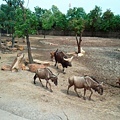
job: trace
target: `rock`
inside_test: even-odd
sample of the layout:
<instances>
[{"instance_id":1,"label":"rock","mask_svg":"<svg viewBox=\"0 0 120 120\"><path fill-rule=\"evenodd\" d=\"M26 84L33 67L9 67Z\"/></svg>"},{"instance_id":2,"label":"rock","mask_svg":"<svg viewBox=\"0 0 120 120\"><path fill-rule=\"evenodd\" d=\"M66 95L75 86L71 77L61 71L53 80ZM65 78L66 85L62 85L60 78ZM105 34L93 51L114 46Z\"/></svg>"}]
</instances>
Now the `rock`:
<instances>
[{"instance_id":1,"label":"rock","mask_svg":"<svg viewBox=\"0 0 120 120\"><path fill-rule=\"evenodd\" d=\"M78 57L81 57L85 54L80 53L78 53Z\"/></svg>"},{"instance_id":2,"label":"rock","mask_svg":"<svg viewBox=\"0 0 120 120\"><path fill-rule=\"evenodd\" d=\"M10 71L11 67L10 65L3 65L1 68L1 70L6 71Z\"/></svg>"},{"instance_id":3,"label":"rock","mask_svg":"<svg viewBox=\"0 0 120 120\"><path fill-rule=\"evenodd\" d=\"M46 61L42 61L37 59L32 60L36 63L41 64L46 66L50 66L50 63Z\"/></svg>"},{"instance_id":4,"label":"rock","mask_svg":"<svg viewBox=\"0 0 120 120\"><path fill-rule=\"evenodd\" d=\"M17 48L14 47L10 49L14 52L17 52Z\"/></svg>"},{"instance_id":5,"label":"rock","mask_svg":"<svg viewBox=\"0 0 120 120\"><path fill-rule=\"evenodd\" d=\"M45 68L45 66L44 65L34 64L28 64L29 71L34 72L35 73L37 69L41 68Z\"/></svg>"},{"instance_id":6,"label":"rock","mask_svg":"<svg viewBox=\"0 0 120 120\"><path fill-rule=\"evenodd\" d=\"M21 50L20 51L24 50L24 46L16 45L17 50Z\"/></svg>"},{"instance_id":7,"label":"rock","mask_svg":"<svg viewBox=\"0 0 120 120\"><path fill-rule=\"evenodd\" d=\"M9 47L13 46L12 45L12 43L13 42L10 41L6 42L6 46Z\"/></svg>"}]
</instances>

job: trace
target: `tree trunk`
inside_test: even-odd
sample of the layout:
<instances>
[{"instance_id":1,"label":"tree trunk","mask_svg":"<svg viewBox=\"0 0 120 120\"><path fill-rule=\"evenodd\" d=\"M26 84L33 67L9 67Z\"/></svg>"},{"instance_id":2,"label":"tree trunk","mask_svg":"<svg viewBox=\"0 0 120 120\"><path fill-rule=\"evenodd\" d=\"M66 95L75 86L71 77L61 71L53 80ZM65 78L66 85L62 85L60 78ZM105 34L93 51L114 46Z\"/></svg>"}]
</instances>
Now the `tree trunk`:
<instances>
[{"instance_id":1,"label":"tree trunk","mask_svg":"<svg viewBox=\"0 0 120 120\"><path fill-rule=\"evenodd\" d=\"M7 36L9 32L8 31L8 27L7 30Z\"/></svg>"},{"instance_id":2,"label":"tree trunk","mask_svg":"<svg viewBox=\"0 0 120 120\"><path fill-rule=\"evenodd\" d=\"M31 52L30 42L29 39L29 35L27 33L26 37L27 47L28 51L28 55L29 63L32 64L33 62L33 58Z\"/></svg>"},{"instance_id":3,"label":"tree trunk","mask_svg":"<svg viewBox=\"0 0 120 120\"><path fill-rule=\"evenodd\" d=\"M92 32L91 36L92 35L91 37L94 37L94 26L92 24L91 29L91 34Z\"/></svg>"},{"instance_id":4,"label":"tree trunk","mask_svg":"<svg viewBox=\"0 0 120 120\"><path fill-rule=\"evenodd\" d=\"M44 40L45 38L45 29L44 31Z\"/></svg>"},{"instance_id":5,"label":"tree trunk","mask_svg":"<svg viewBox=\"0 0 120 120\"><path fill-rule=\"evenodd\" d=\"M82 33L80 33L80 35L79 40L76 33L76 38L78 50L78 53L81 53L81 46L82 38L81 40L82 36Z\"/></svg>"},{"instance_id":6,"label":"tree trunk","mask_svg":"<svg viewBox=\"0 0 120 120\"><path fill-rule=\"evenodd\" d=\"M15 41L14 40L15 38L12 32L12 49L14 47L14 43Z\"/></svg>"},{"instance_id":7,"label":"tree trunk","mask_svg":"<svg viewBox=\"0 0 120 120\"><path fill-rule=\"evenodd\" d=\"M28 29L25 30L26 34L25 37L26 35L26 40L28 52L28 56L29 62L31 65L33 62L33 57L32 57L30 43L29 38ZM19 0L20 4L20 5L22 9L24 14L23 19L24 17L24 21L26 21L26 16L25 9L21 2L20 1L21 0Z\"/></svg>"},{"instance_id":8,"label":"tree trunk","mask_svg":"<svg viewBox=\"0 0 120 120\"><path fill-rule=\"evenodd\" d=\"M81 50L79 44L78 47L78 53L81 53Z\"/></svg>"}]
</instances>

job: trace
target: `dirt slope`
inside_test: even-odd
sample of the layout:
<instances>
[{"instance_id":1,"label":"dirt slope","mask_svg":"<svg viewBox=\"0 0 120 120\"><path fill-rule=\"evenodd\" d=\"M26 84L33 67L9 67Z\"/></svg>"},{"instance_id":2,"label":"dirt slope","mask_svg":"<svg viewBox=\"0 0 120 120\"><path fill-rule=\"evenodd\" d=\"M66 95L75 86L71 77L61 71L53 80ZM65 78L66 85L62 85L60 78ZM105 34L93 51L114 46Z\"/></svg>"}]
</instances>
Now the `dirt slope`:
<instances>
[{"instance_id":1,"label":"dirt slope","mask_svg":"<svg viewBox=\"0 0 120 120\"><path fill-rule=\"evenodd\" d=\"M120 117L120 88L115 84L116 78L120 76L120 51L117 50L120 48L120 40L118 39L89 38L83 37L82 44L83 48L86 52L85 56L81 57L82 58L74 57L71 68L66 69L66 75L61 73L62 68L60 64L58 71L54 66L54 62L50 61L49 52L57 49L57 48L66 52L72 52L77 50L76 46L75 37L53 37L49 36L44 40L40 37L31 37L31 45L33 57L42 60L46 60L52 62L49 68L56 74L60 71L59 79L57 88L51 81L53 92L51 93L49 89L43 88L40 84L38 79L36 85L33 84L33 79L34 73L27 71L12 72L8 71L0 71L0 109L11 113L21 117L21 119L25 118L29 120L87 120L118 120ZM100 81L104 81L104 92L103 97L94 92L91 101L87 100L83 100L83 98L78 98L75 93L73 88L70 88L70 95L67 95L66 92L68 84L67 80L69 76L76 75L84 75L86 74L91 75ZM12 54L1 54L0 67L5 64L11 64L16 56L17 52ZM25 57L27 57L27 50L24 49ZM79 94L83 94L83 89L79 90ZM87 90L87 97L91 93ZM21 41L20 42L21 45L25 45ZM45 81L42 82L45 84ZM55 43L53 44L50 43Z\"/></svg>"}]
</instances>

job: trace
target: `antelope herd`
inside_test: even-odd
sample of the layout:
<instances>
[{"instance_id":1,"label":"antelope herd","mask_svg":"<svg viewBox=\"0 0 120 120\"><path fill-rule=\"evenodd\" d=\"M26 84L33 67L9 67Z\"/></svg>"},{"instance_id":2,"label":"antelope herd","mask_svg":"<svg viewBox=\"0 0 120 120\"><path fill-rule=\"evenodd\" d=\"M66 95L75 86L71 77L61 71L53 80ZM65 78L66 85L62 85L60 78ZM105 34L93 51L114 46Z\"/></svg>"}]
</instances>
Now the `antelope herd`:
<instances>
[{"instance_id":1,"label":"antelope herd","mask_svg":"<svg viewBox=\"0 0 120 120\"><path fill-rule=\"evenodd\" d=\"M72 75L70 77L69 75L68 82L68 88L66 92L68 93L66 94L69 94L69 90L72 86L74 87L74 91L75 91L78 97L82 97L78 94L77 89L82 89L83 87L84 91L84 94L83 99L86 99L85 94L86 96L86 90L89 90L91 92L89 98L90 100L93 93L92 89L93 90L96 92L98 92L98 94L103 95L103 83L99 83L94 77L86 75L82 76L78 76ZM46 88L48 88L48 86L47 86L49 83L49 88L52 93L52 91L50 81L51 80L57 87L58 83L58 78L59 72L57 75L53 74L53 73L50 69L43 65L33 64L28 64L28 67L30 71L35 73L34 78L34 84L36 84L36 78L39 78L39 80L42 86L44 87L44 86L41 80L44 79L46 82ZM56 61L55 62L54 66L58 68L58 63L60 63L61 64L63 69L62 70L63 74L68 74L66 73L65 72L65 67L67 70L67 67L72 67L72 61L74 57L72 55L69 59L68 56L62 51L57 49L56 51L52 52L50 52L50 56L52 61ZM20 54L19 57L17 54L16 62L13 63L16 63L12 65L12 66L14 65L15 67L16 68L20 66L21 65L17 64L23 60L19 59L24 57L24 54ZM117 81L116 82L116 86L117 84L120 88L120 78L119 77ZM80 57L84 55L85 53L85 52L82 48L81 52L82 51L81 55L77 55ZM6 68L3 70L7 70ZM3 68L2 66L1 71Z\"/></svg>"},{"instance_id":2,"label":"antelope herd","mask_svg":"<svg viewBox=\"0 0 120 120\"><path fill-rule=\"evenodd\" d=\"M74 89L78 97L80 97L76 89L79 88L84 88L84 94L83 98L85 99L86 90L89 90L91 93L89 97L90 100L93 93L92 88L95 92L99 92L97 93L101 95L103 94L103 83L99 83L96 79L87 75L83 76L74 76L74 75L68 78L68 80L69 86L68 84L67 94L69 94L69 88L72 86L74 86ZM36 84L35 82L36 78L39 78L40 83L41 83L43 87L44 85L42 83L41 79L47 80L46 81L46 87L47 89L47 84L49 84L50 88L51 93L52 92L51 85L49 81L50 79L56 86L58 83L58 75L54 75L52 71L50 69L46 68L41 68L37 70L34 77L34 84ZM71 67L72 65L73 56L69 58L68 58L64 52L57 49L55 52L51 52L50 54L51 56L51 60L55 59L55 63L54 66L57 66L57 70L58 68L57 62L58 63L60 63L62 65L63 69L64 70L62 70L65 75L65 68L69 67L67 66Z\"/></svg>"}]
</instances>

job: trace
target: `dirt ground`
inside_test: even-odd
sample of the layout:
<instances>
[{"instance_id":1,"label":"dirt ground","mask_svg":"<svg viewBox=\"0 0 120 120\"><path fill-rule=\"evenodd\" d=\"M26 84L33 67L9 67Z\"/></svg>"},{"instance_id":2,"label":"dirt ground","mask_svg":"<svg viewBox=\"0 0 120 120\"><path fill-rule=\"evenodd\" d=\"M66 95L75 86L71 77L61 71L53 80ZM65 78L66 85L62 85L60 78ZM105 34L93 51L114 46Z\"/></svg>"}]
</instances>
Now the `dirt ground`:
<instances>
[{"instance_id":1,"label":"dirt ground","mask_svg":"<svg viewBox=\"0 0 120 120\"><path fill-rule=\"evenodd\" d=\"M21 120L25 118L29 120L97 120L120 120L120 87L116 84L116 80L120 75L120 39L114 39L91 37L82 37L82 48L86 51L84 56L80 57L75 56L72 62L72 67L68 67L66 70L66 74L63 74L61 65L59 63L59 69L56 68L50 58L50 52L58 49L63 51L66 53L73 52L77 51L75 37L61 36L46 36L46 39L43 39L43 36L39 36L35 37L30 37L32 53L34 59L37 59L51 62L49 67L55 74L60 73L58 77L58 86L55 86L51 81L53 92L51 92L47 89L42 87L37 78L35 86L33 83L33 78L34 74L28 71L24 71L20 70L19 72L3 71L0 70L0 109L21 117ZM68 83L68 77L74 75L80 75L78 76L89 75L94 76L97 80L104 83L104 93L102 96L94 92L93 91L92 100L83 100L83 98L78 98L72 86L70 89L69 95L66 94ZM0 53L1 58L0 61L0 67L7 64L11 65L16 56L19 51L7 54ZM26 48L26 43L22 43L22 39L18 39L20 45L22 45ZM80 89L77 91L83 95L83 89ZM25 57L27 57L27 48L22 53L25 53ZM89 96L90 92L87 90L87 97ZM43 79L43 85L45 82Z\"/></svg>"}]
</instances>

